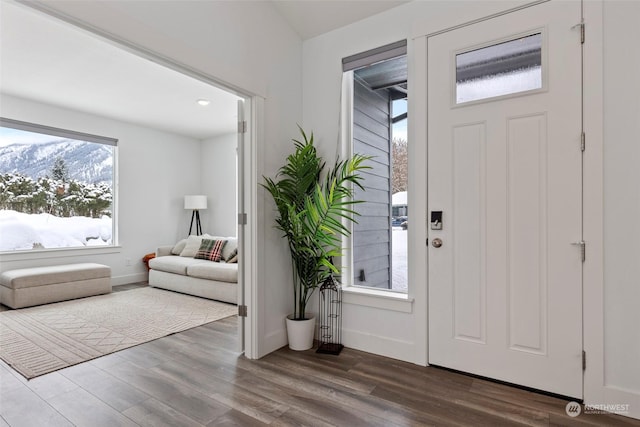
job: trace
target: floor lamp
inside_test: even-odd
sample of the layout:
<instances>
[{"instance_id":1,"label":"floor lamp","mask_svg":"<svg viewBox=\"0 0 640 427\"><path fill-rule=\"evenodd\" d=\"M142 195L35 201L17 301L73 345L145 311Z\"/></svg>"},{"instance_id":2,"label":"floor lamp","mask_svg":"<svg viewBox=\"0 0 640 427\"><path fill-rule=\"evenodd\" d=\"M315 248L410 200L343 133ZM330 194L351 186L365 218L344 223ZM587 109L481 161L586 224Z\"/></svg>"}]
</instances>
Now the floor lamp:
<instances>
[{"instance_id":1,"label":"floor lamp","mask_svg":"<svg viewBox=\"0 0 640 427\"><path fill-rule=\"evenodd\" d=\"M195 218L196 226L196 235L202 235L202 229L199 212L201 210L207 209L207 197L204 195L186 195L184 198L184 210L192 210L191 222L188 235L191 235L193 224Z\"/></svg>"}]
</instances>

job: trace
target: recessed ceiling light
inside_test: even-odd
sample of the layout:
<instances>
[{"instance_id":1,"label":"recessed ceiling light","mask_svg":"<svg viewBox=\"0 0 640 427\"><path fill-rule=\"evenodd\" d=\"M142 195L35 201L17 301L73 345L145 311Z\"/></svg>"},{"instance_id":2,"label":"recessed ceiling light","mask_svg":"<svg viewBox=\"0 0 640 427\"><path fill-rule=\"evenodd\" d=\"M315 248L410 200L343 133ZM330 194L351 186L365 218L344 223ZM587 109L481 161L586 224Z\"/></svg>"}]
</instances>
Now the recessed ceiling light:
<instances>
[{"instance_id":1,"label":"recessed ceiling light","mask_svg":"<svg viewBox=\"0 0 640 427\"><path fill-rule=\"evenodd\" d=\"M206 99L199 99L198 98L197 103L202 106L206 106L210 104L210 101Z\"/></svg>"}]
</instances>

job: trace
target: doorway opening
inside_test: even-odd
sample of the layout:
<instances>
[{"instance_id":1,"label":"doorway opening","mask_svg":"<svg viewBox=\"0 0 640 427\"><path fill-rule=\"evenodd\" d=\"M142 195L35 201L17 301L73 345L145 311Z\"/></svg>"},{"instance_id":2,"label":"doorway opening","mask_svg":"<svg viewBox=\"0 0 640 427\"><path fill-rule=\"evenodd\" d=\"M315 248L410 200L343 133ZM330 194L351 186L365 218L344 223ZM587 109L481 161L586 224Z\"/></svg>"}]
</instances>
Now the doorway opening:
<instances>
[{"instance_id":1,"label":"doorway opening","mask_svg":"<svg viewBox=\"0 0 640 427\"><path fill-rule=\"evenodd\" d=\"M244 256L245 242L253 238L251 225L238 224L238 217L251 209L250 181L243 175L251 173L252 98L249 94L224 86L211 77L193 71L98 30L88 31L82 23L58 16L45 5L29 5L3 4L2 25L3 53L2 70L3 78L2 97L27 108L4 109L12 119L42 123L37 117L39 104L61 112L44 118L45 125L70 128L60 123L83 114L96 119L85 120L79 127L87 133L104 134L98 130L90 132L91 126L101 127L105 123L148 129L148 134L157 133L157 139L144 136L121 141L114 156L118 193L113 207L119 212L113 234L120 234L120 249L107 253L95 253L103 262L112 266L114 284L124 284L147 277L142 262L134 262L157 246L175 243L186 236L191 212L184 209L184 195L205 194L208 200L208 209L201 212L203 232L238 239L238 305L245 305L245 288L251 290L251 261ZM251 343L251 331L243 335L245 326L242 316L239 322L240 343ZM45 254L33 254L29 259L37 260ZM225 167L210 168L215 163ZM7 257L9 268L12 261Z\"/></svg>"}]
</instances>

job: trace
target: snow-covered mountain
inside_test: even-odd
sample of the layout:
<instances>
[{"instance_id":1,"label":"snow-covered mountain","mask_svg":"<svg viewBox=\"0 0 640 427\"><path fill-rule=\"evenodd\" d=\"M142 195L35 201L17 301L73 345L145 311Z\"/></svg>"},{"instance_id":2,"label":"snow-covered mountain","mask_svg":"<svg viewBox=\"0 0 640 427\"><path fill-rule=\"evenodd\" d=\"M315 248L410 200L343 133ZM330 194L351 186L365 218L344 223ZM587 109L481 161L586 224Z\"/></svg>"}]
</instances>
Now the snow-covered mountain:
<instances>
[{"instance_id":1,"label":"snow-covered mountain","mask_svg":"<svg viewBox=\"0 0 640 427\"><path fill-rule=\"evenodd\" d=\"M51 176L52 167L57 158L62 158L66 164L69 178L82 182L97 184L104 183L110 186L112 182L113 164L113 151L111 146L73 140L62 140L38 144L16 144L0 147L0 173L20 173L35 179L46 176Z\"/></svg>"}]
</instances>

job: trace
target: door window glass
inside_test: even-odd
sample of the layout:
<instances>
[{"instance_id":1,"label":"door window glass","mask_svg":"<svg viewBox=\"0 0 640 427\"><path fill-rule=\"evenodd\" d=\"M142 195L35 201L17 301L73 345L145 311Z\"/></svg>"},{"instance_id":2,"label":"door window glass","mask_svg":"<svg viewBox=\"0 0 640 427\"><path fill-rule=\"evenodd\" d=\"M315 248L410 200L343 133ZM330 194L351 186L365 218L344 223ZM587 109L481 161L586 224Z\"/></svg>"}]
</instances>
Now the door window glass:
<instances>
[{"instance_id":1,"label":"door window glass","mask_svg":"<svg viewBox=\"0 0 640 427\"><path fill-rule=\"evenodd\" d=\"M455 58L456 64L456 104L458 104L539 89L542 88L542 33L537 33L513 40L466 52L457 54Z\"/></svg>"}]
</instances>

